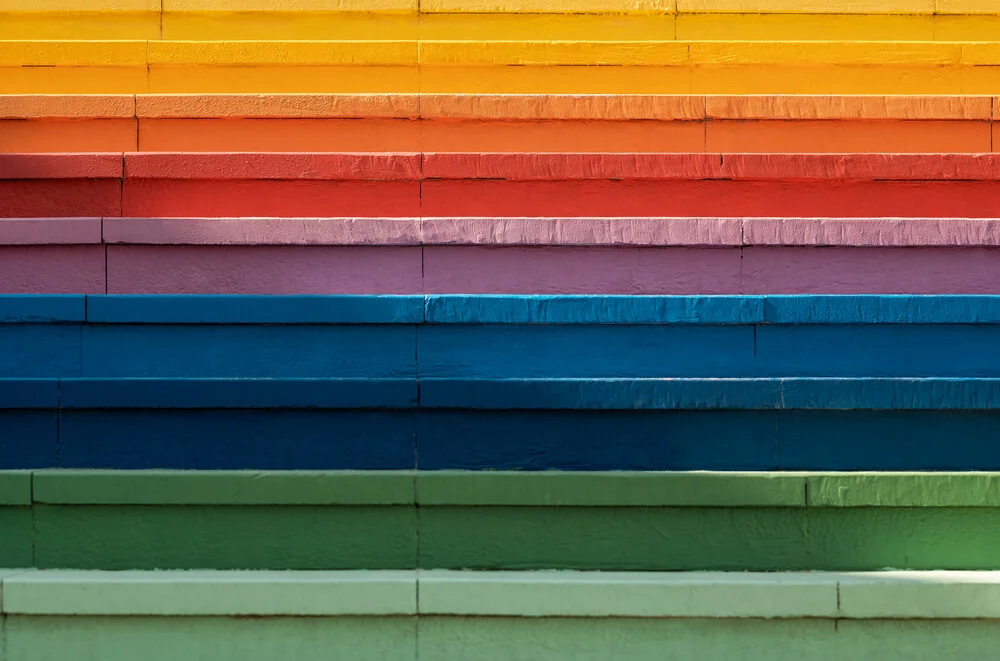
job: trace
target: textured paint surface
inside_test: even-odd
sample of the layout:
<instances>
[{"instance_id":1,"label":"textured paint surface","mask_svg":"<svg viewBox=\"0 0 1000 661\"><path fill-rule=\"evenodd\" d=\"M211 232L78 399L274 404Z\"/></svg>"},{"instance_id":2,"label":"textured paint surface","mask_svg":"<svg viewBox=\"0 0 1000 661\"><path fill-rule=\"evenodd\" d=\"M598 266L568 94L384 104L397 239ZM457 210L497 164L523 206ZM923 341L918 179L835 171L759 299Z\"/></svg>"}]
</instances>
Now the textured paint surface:
<instances>
[{"instance_id":1,"label":"textured paint surface","mask_svg":"<svg viewBox=\"0 0 1000 661\"><path fill-rule=\"evenodd\" d=\"M995 511L971 508L884 508L862 509L809 508L630 508L626 510L611 508L422 507L419 511L421 567L429 568L669 570L778 570L799 569L873 570L885 567L916 569L986 569L1000 566L996 548L1000 527Z\"/></svg>"},{"instance_id":2,"label":"textured paint surface","mask_svg":"<svg viewBox=\"0 0 1000 661\"><path fill-rule=\"evenodd\" d=\"M604 619L518 618L471 618L424 617L420 622L419 658L440 661L457 658L473 661L533 661L537 659L595 661L622 656L643 661L652 661L664 658L693 661L709 658L765 658L780 661L834 661L853 655L903 661L932 661L951 654L979 656L991 654L999 636L995 625L986 621L938 621L924 622L801 620Z\"/></svg>"},{"instance_id":3,"label":"textured paint surface","mask_svg":"<svg viewBox=\"0 0 1000 661\"><path fill-rule=\"evenodd\" d=\"M223 410L211 407L204 410L161 409L30 411L0 411L5 426L3 468L36 468L45 467L127 469L171 468L192 469L398 469L591 470L1000 470L1000 455L990 443L1000 429L1000 416L991 411L526 411L522 410L386 411Z\"/></svg>"},{"instance_id":4,"label":"textured paint surface","mask_svg":"<svg viewBox=\"0 0 1000 661\"><path fill-rule=\"evenodd\" d=\"M270 247L261 249L250 247L176 247L110 246L107 255L107 289L108 293L139 294L409 294L423 292L421 249L417 247Z\"/></svg>"},{"instance_id":5,"label":"textured paint surface","mask_svg":"<svg viewBox=\"0 0 1000 661\"><path fill-rule=\"evenodd\" d=\"M10 566L93 569L385 569L428 568L646 570L820 570L873 571L883 567L907 569L997 569L1000 565L997 543L1000 533L994 499L982 503L971 491L992 488L996 474L913 475L677 474L506 474L483 479L474 473L418 476L416 495L422 506L295 505L290 502L313 502L322 490L322 480L314 476L266 475L276 489L263 498L242 492L229 499L233 476L182 473L154 484L160 495L152 499L133 490L143 484L142 474L98 474L90 476L94 488L77 500L126 503L137 499L151 504L36 505L5 508L5 560ZM377 490L396 483L378 499L414 482L406 473L391 481L384 475L357 476L359 485ZM70 478L43 473L53 485L73 486ZM200 480L204 486L189 494L184 489ZM222 499L233 501L226 505L206 504ZM812 484L807 507L805 482ZM260 540L262 528L271 534Z\"/></svg>"},{"instance_id":6,"label":"textured paint surface","mask_svg":"<svg viewBox=\"0 0 1000 661\"><path fill-rule=\"evenodd\" d=\"M34 572L16 572L3 578L4 613L21 615L116 616L329 616L416 615L416 573L412 571L244 572L217 571L141 571L119 572L54 570ZM829 590L830 580L812 580L791 575L788 579L791 594L801 591L803 596L818 595L821 589ZM749 581L745 587L767 589L767 581Z\"/></svg>"},{"instance_id":7,"label":"textured paint surface","mask_svg":"<svg viewBox=\"0 0 1000 661\"><path fill-rule=\"evenodd\" d=\"M640 95L616 94L568 95L388 94L336 94L60 95L4 95L0 100L0 119L277 119L310 118L318 119L535 120L659 120L663 121L732 120L950 120L987 121L993 118L991 96L866 96L754 95L705 96L658 94ZM613 27L604 16L598 20L601 32ZM277 16L268 17L264 29L275 30ZM378 22L379 30L385 31L387 18L383 15ZM240 16L226 16L226 25L232 26ZM346 17L337 17L335 25L345 25ZM316 24L317 16L308 16L310 26ZM822 23L829 29L830 18Z\"/></svg>"},{"instance_id":8,"label":"textured paint surface","mask_svg":"<svg viewBox=\"0 0 1000 661\"><path fill-rule=\"evenodd\" d=\"M291 654L301 659L348 658L363 661L415 661L416 618L397 617L391 618L241 618L195 617L191 618L10 616L6 618L6 649L9 659L37 660L70 656L81 661L123 661L141 656L152 661L174 661L179 658L243 661L263 661Z\"/></svg>"},{"instance_id":9,"label":"textured paint surface","mask_svg":"<svg viewBox=\"0 0 1000 661\"><path fill-rule=\"evenodd\" d=\"M38 506L34 508L35 543L34 554L36 566L50 568L114 569L199 568L240 569L400 569L413 567L416 555L416 510L407 507L231 506L155 506Z\"/></svg>"}]
</instances>

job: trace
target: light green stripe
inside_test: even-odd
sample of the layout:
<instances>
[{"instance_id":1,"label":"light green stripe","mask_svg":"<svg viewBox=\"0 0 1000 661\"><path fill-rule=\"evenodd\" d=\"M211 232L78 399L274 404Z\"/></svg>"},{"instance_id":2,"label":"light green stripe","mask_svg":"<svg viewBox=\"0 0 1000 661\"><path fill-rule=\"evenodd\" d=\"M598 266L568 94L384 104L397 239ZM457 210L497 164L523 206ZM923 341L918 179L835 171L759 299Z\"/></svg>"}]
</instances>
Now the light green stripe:
<instances>
[{"instance_id":1,"label":"light green stripe","mask_svg":"<svg viewBox=\"0 0 1000 661\"><path fill-rule=\"evenodd\" d=\"M595 618L691 618L984 619L1000 619L1000 571L767 572L630 572L516 571L490 572L462 571L134 571L0 570L0 590L5 615L142 616L361 616L374 615L566 617Z\"/></svg>"},{"instance_id":2,"label":"light green stripe","mask_svg":"<svg viewBox=\"0 0 1000 661\"><path fill-rule=\"evenodd\" d=\"M226 471L41 471L34 475L34 499L36 503L93 505L108 504L153 505L402 505L413 504L413 474L409 471L340 471L328 472L288 471L282 472Z\"/></svg>"},{"instance_id":3,"label":"light green stripe","mask_svg":"<svg viewBox=\"0 0 1000 661\"><path fill-rule=\"evenodd\" d=\"M230 617L142 617L6 616L6 661L179 661L196 660L231 661L415 661L416 635L416 618L411 616L234 618Z\"/></svg>"},{"instance_id":4,"label":"light green stripe","mask_svg":"<svg viewBox=\"0 0 1000 661\"><path fill-rule=\"evenodd\" d=\"M421 505L597 506L698 506L702 507L803 506L805 502L805 480L802 474L769 472L749 473L721 472L498 472L427 471L417 473L417 501Z\"/></svg>"},{"instance_id":5,"label":"light green stripe","mask_svg":"<svg viewBox=\"0 0 1000 661\"><path fill-rule=\"evenodd\" d=\"M809 506L823 507L1000 507L1000 473L832 473L828 474L812 474L807 477Z\"/></svg>"},{"instance_id":6,"label":"light green stripe","mask_svg":"<svg viewBox=\"0 0 1000 661\"><path fill-rule=\"evenodd\" d=\"M387 505L434 505L741 507L1000 507L1000 473L812 473L790 472L566 472L416 471L91 471L65 471L0 471L0 505L29 505L33 501L42 504L93 505Z\"/></svg>"},{"instance_id":7,"label":"light green stripe","mask_svg":"<svg viewBox=\"0 0 1000 661\"><path fill-rule=\"evenodd\" d=\"M423 571L420 575L420 612L424 614L453 615L597 617L837 617L837 576L820 573L746 573L700 572L661 573L643 572L475 572Z\"/></svg>"},{"instance_id":8,"label":"light green stripe","mask_svg":"<svg viewBox=\"0 0 1000 661\"><path fill-rule=\"evenodd\" d=\"M412 571L271 572L265 571L136 571L116 572L56 570L18 573L3 579L4 612L8 614L61 615L238 616L265 615L329 616L340 615L411 615L416 613L416 573Z\"/></svg>"}]
</instances>

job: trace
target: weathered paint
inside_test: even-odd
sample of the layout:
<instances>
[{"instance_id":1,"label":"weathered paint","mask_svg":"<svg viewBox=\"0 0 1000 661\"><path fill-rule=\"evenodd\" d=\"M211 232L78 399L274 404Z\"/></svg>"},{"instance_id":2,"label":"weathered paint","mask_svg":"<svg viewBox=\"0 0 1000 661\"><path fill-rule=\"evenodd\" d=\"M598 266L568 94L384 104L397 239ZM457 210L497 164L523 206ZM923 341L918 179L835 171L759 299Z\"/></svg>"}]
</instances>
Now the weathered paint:
<instances>
[{"instance_id":1,"label":"weathered paint","mask_svg":"<svg viewBox=\"0 0 1000 661\"><path fill-rule=\"evenodd\" d=\"M125 155L125 179L111 178L123 164L120 155L101 156L103 179L78 179L94 169L85 155L0 155L0 169L20 178L0 181L0 201L8 203L8 217L63 217L67 216L208 217L261 216L283 217L544 216L815 216L817 208L834 217L998 217L998 169L996 155L832 154L445 154L166 154L136 153Z\"/></svg>"},{"instance_id":2,"label":"weathered paint","mask_svg":"<svg viewBox=\"0 0 1000 661\"><path fill-rule=\"evenodd\" d=\"M183 571L126 572L66 571L22 572L2 577L4 615L129 616L186 617L195 616L306 616L311 617L348 616L355 617L416 615L416 572L390 571L372 572L353 571L269 572Z\"/></svg>"},{"instance_id":3,"label":"weathered paint","mask_svg":"<svg viewBox=\"0 0 1000 661\"><path fill-rule=\"evenodd\" d=\"M35 529L34 556L36 566L47 568L139 569L175 568L182 569L402 569L414 567L417 542L415 508L404 506L151 506L97 506L37 505L32 508ZM268 535L262 539L261 530L268 530Z\"/></svg>"},{"instance_id":4,"label":"weathered paint","mask_svg":"<svg viewBox=\"0 0 1000 661\"><path fill-rule=\"evenodd\" d=\"M170 661L179 658L207 658L236 661L264 661L286 655L303 659L344 658L360 661L415 661L416 618L403 616L321 617L133 617L15 616L5 617L6 651L10 659L39 659L71 656L82 661L125 661L140 655L152 661Z\"/></svg>"},{"instance_id":5,"label":"weathered paint","mask_svg":"<svg viewBox=\"0 0 1000 661\"><path fill-rule=\"evenodd\" d=\"M881 96L877 95L803 96L770 95L764 96L627 95L607 94L577 95L401 94L207 94L185 95L142 94L132 95L6 95L0 98L0 118L7 119L282 119L355 119L570 120L659 120L664 121L741 120L991 120L993 99L989 96Z\"/></svg>"},{"instance_id":6,"label":"weathered paint","mask_svg":"<svg viewBox=\"0 0 1000 661\"><path fill-rule=\"evenodd\" d=\"M538 659L557 661L595 661L622 656L639 661L653 661L667 657L681 661L696 661L707 658L758 658L776 661L837 661L847 656L872 657L894 661L933 661L951 653L973 656L990 655L998 642L997 628L987 621L864 621L739 619L735 620L670 619L504 618L421 617L418 658L433 661L461 658L471 661L534 661Z\"/></svg>"},{"instance_id":7,"label":"weathered paint","mask_svg":"<svg viewBox=\"0 0 1000 661\"><path fill-rule=\"evenodd\" d=\"M355 474L88 473L41 473L36 474L35 505L4 507L3 516L24 524L9 526L10 566L95 569L383 569L428 568L659 570L826 570L869 571L888 566L910 569L996 569L1000 564L997 548L996 502L978 499L979 489L992 489L997 474L890 474L850 476L778 473L614 474L512 473L500 475L419 473ZM253 483L254 493L238 490L239 481ZM265 544L259 540L260 529L272 531ZM153 476L153 492L145 490L146 476ZM852 495L855 484L869 497ZM354 483L364 488L363 494L347 487ZM325 481L334 489L323 494Z\"/></svg>"}]
</instances>

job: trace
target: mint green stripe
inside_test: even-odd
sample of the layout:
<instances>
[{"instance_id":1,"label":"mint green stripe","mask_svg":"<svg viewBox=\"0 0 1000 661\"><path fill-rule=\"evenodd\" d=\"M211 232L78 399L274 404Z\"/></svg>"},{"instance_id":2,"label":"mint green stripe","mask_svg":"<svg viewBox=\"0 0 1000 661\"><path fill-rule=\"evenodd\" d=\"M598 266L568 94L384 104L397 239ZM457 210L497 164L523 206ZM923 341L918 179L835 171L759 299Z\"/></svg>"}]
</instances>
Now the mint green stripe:
<instances>
[{"instance_id":1,"label":"mint green stripe","mask_svg":"<svg viewBox=\"0 0 1000 661\"><path fill-rule=\"evenodd\" d=\"M1000 473L834 473L830 474L812 474L806 478L808 486L808 505L815 507L1000 507Z\"/></svg>"},{"instance_id":2,"label":"mint green stripe","mask_svg":"<svg viewBox=\"0 0 1000 661\"><path fill-rule=\"evenodd\" d=\"M275 572L243 571L156 571L134 572L54 571L29 571L12 574L2 579L3 612L7 614L51 615L196 616L219 615L230 616L253 615L311 616L416 615L416 575L415 571Z\"/></svg>"},{"instance_id":3,"label":"mint green stripe","mask_svg":"<svg viewBox=\"0 0 1000 661\"><path fill-rule=\"evenodd\" d=\"M7 661L65 660L82 661L181 661L191 659L219 661L272 661L286 659L293 661L342 660L357 661L415 661L416 617L291 617L269 618L193 617L100 617L7 616L5 624Z\"/></svg>"}]
</instances>

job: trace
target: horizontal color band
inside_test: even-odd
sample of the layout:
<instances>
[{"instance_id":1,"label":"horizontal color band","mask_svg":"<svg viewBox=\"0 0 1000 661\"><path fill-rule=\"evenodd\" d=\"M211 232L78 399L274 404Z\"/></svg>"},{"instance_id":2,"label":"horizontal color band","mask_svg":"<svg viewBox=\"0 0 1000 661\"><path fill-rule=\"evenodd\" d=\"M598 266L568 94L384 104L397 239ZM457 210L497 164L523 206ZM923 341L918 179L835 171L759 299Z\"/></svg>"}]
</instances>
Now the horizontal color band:
<instances>
[{"instance_id":1,"label":"horizontal color band","mask_svg":"<svg viewBox=\"0 0 1000 661\"><path fill-rule=\"evenodd\" d=\"M0 118L311 118L480 119L700 120L704 119L761 120L989 120L993 115L994 98L986 96L781 96L587 95L553 95L335 94L196 94L184 95L0 95Z\"/></svg>"},{"instance_id":2,"label":"horizontal color band","mask_svg":"<svg viewBox=\"0 0 1000 661\"><path fill-rule=\"evenodd\" d=\"M641 66L600 66L362 65L153 66L5 66L0 82L0 94L60 94L295 93L354 93L529 94L820 94L926 95L930 94L995 96L1000 85L1000 71L995 67L970 65L878 64L851 66L823 63L808 65L759 64L755 65Z\"/></svg>"},{"instance_id":3,"label":"horizontal color band","mask_svg":"<svg viewBox=\"0 0 1000 661\"><path fill-rule=\"evenodd\" d=\"M267 324L348 325L352 324L601 325L896 324L1000 324L1000 296L961 295L947 296L891 295L827 296L606 296L484 295L334 296L48 295L0 295L0 322L10 324L56 323L213 325L218 324Z\"/></svg>"},{"instance_id":4,"label":"horizontal color band","mask_svg":"<svg viewBox=\"0 0 1000 661\"><path fill-rule=\"evenodd\" d=\"M297 41L10 41L0 41L0 67L46 66L53 67L101 66L106 67L246 66L422 66L593 65L673 67L767 65L787 66L826 65L986 66L1000 64L1000 44L993 42L796 41L792 42L718 41L447 41L443 40Z\"/></svg>"},{"instance_id":5,"label":"horizontal color band","mask_svg":"<svg viewBox=\"0 0 1000 661\"><path fill-rule=\"evenodd\" d=\"M23 0L3 0L0 5L1 12L44 12L109 11L168 12L262 11L296 12L300 11L405 12L455 12L636 13L705 12L736 13L901 14L940 14L995 13L996 7L984 0L849 0L826 0L804 4L796 0L564 0L560 2L542 4L532 0L435 0L418 4L412 0L285 0L265 2L261 0L105 0L82 2L78 0L41 0L30 2Z\"/></svg>"},{"instance_id":6,"label":"horizontal color band","mask_svg":"<svg viewBox=\"0 0 1000 661\"><path fill-rule=\"evenodd\" d=\"M787 410L858 411L991 411L1000 409L1000 381L988 378L807 378L690 378L586 379L578 378L492 379L486 378L464 379L429 378L415 379L335 379L123 378L0 379L1 410L95 410L112 409L169 410L254 409L267 411L288 410L376 410L445 409L489 411L724 411Z\"/></svg>"},{"instance_id":7,"label":"horizontal color band","mask_svg":"<svg viewBox=\"0 0 1000 661\"><path fill-rule=\"evenodd\" d=\"M452 506L591 507L847 508L892 507L950 508L954 507L995 508L1000 506L1000 474L992 472L866 472L844 473L802 472L694 472L448 471L128 471L38 470L34 471L0 471L3 505L105 505L350 506L355 505L448 507Z\"/></svg>"},{"instance_id":8,"label":"horizontal color band","mask_svg":"<svg viewBox=\"0 0 1000 661\"><path fill-rule=\"evenodd\" d=\"M1000 155L992 154L630 154L572 153L404 153L360 154L338 153L137 153L115 154L0 154L0 180L121 178L151 180L298 180L366 181L449 180L567 181L578 180L645 180L670 181L715 180L742 181L1000 181Z\"/></svg>"},{"instance_id":9,"label":"horizontal color band","mask_svg":"<svg viewBox=\"0 0 1000 661\"><path fill-rule=\"evenodd\" d=\"M398 571L352 572L182 571L132 572L7 570L0 572L0 588L4 593L3 614L12 615L131 616L290 616L431 615L612 618L815 618L857 619L878 618L995 618L1000 611L994 606L1000 586L997 572L914 571L777 573L508 572Z\"/></svg>"},{"instance_id":10,"label":"horizontal color band","mask_svg":"<svg viewBox=\"0 0 1000 661\"><path fill-rule=\"evenodd\" d=\"M1000 247L1000 219L876 218L867 219L837 218L400 218L290 219L275 218L191 219L64 219L0 220L0 245L100 244L194 246L393 246L414 245L447 246L623 246L646 247L668 246L701 247L771 246L918 247Z\"/></svg>"}]
</instances>

